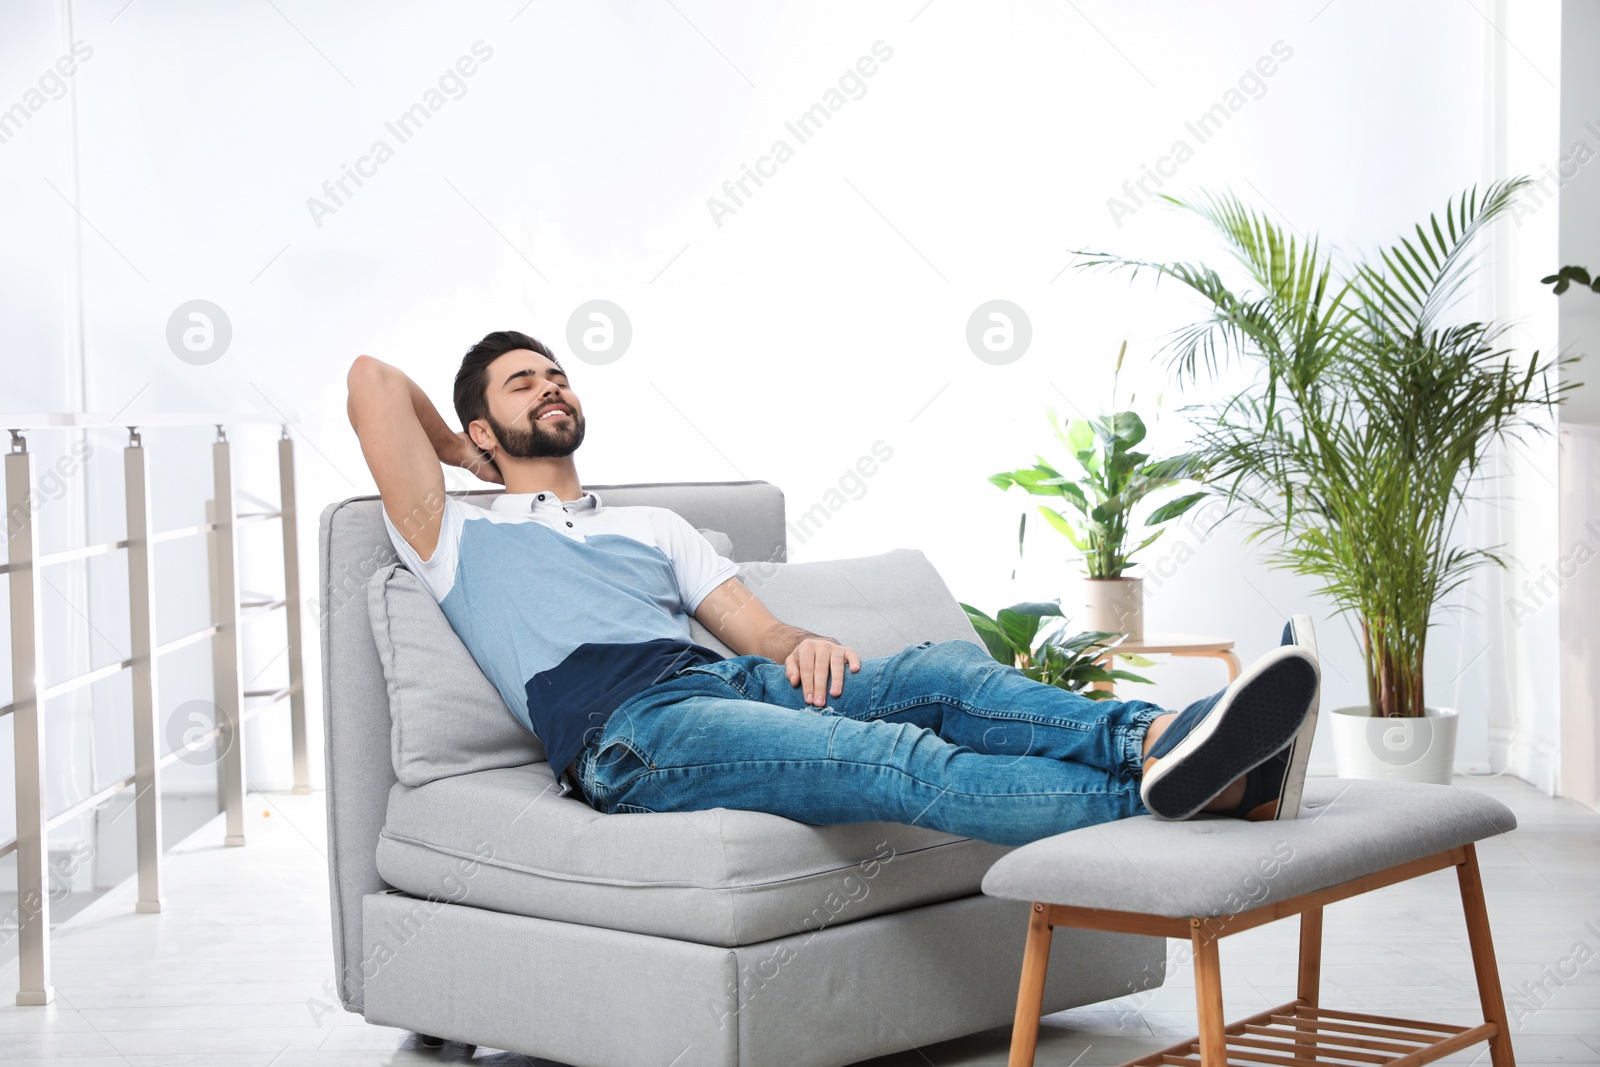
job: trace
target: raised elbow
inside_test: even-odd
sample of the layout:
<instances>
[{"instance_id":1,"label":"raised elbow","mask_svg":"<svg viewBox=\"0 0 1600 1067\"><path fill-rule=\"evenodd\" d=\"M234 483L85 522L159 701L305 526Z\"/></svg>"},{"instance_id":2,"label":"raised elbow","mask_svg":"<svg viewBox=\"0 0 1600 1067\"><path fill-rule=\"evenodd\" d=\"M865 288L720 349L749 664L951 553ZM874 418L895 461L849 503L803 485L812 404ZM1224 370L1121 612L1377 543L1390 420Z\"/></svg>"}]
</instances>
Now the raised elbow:
<instances>
[{"instance_id":1,"label":"raised elbow","mask_svg":"<svg viewBox=\"0 0 1600 1067\"><path fill-rule=\"evenodd\" d=\"M347 375L347 414L353 427L360 433L363 412L382 402L390 368L380 361L368 355L360 355L353 363Z\"/></svg>"},{"instance_id":2,"label":"raised elbow","mask_svg":"<svg viewBox=\"0 0 1600 1067\"><path fill-rule=\"evenodd\" d=\"M353 392L362 382L368 382L380 375L384 367L380 361L370 355L362 354L354 360L347 375L347 385Z\"/></svg>"}]
</instances>

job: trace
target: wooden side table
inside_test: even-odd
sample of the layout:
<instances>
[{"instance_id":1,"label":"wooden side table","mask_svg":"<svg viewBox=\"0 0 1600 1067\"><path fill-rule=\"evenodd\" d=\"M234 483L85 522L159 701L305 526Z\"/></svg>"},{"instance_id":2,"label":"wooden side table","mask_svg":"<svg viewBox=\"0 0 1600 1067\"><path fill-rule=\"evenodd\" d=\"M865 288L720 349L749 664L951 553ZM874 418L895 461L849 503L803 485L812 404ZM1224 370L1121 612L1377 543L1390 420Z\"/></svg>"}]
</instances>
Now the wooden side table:
<instances>
[{"instance_id":1,"label":"wooden side table","mask_svg":"<svg viewBox=\"0 0 1600 1067\"><path fill-rule=\"evenodd\" d=\"M1116 646L1114 650L1099 660L1100 664L1109 668L1115 655L1156 653L1184 657L1216 658L1224 662L1230 683L1242 672L1240 662L1233 650L1234 640L1217 636L1167 633L1147 633L1141 640L1126 640ZM1096 690L1110 692L1114 690L1114 682L1098 682L1092 687Z\"/></svg>"}]
</instances>

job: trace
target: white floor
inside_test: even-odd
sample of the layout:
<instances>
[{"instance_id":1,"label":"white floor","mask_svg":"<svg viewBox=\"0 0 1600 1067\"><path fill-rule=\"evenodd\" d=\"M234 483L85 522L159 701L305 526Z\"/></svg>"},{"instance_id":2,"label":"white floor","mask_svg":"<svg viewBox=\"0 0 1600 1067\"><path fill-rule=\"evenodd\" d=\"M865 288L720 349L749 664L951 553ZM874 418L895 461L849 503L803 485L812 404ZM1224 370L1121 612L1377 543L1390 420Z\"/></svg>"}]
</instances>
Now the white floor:
<instances>
[{"instance_id":1,"label":"white floor","mask_svg":"<svg viewBox=\"0 0 1600 1067\"><path fill-rule=\"evenodd\" d=\"M55 1004L47 1008L11 1007L15 975L0 980L0 1062L23 1064L275 1067L462 1062L501 1065L542 1063L522 1056L449 1044L438 1052L417 1051L414 1037L343 1013L333 993L322 796L250 795L247 848L225 849L215 821L172 850L165 865L166 911L155 916L133 914L131 885L111 891L58 933L54 945ZM1521 827L1511 836L1480 844L1479 852L1519 1065L1600 1063L1600 815L1541 794L1513 778L1458 779L1458 784L1497 795L1515 810ZM1478 1022L1476 995L1453 873L1446 871L1333 906L1326 914L1323 1001L1333 1007L1465 1023ZM1133 997L1047 1017L1036 1063L1061 1067L1112 1064L1164 1047L1194 1032L1192 972L1178 955L1166 986ZM1230 1018L1294 999L1296 924L1290 920L1231 937L1223 942L1225 997ZM948 1067L1005 1064L1009 1028L873 1060L874 1067ZM1449 1062L1488 1064L1483 1052L1470 1049Z\"/></svg>"}]
</instances>

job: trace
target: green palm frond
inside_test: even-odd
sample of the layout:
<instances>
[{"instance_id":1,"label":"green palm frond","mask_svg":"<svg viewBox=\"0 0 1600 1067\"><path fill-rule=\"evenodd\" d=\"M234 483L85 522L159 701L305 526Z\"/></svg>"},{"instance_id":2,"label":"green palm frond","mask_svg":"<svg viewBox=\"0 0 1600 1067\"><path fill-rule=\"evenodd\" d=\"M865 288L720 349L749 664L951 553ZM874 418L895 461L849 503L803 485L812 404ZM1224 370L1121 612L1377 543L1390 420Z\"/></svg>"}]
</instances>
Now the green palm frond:
<instances>
[{"instance_id":1,"label":"green palm frond","mask_svg":"<svg viewBox=\"0 0 1600 1067\"><path fill-rule=\"evenodd\" d=\"M1415 225L1415 240L1405 236L1379 254L1381 264L1364 263L1357 272L1358 283L1362 288L1363 310L1373 330L1398 336L1420 337L1431 333L1439 317L1455 303L1475 266L1479 252L1476 239L1485 228L1508 211L1522 190L1533 183L1528 178L1517 178L1492 183L1480 198L1476 186L1447 203L1441 224L1439 215L1430 215L1427 226Z\"/></svg>"}]
</instances>

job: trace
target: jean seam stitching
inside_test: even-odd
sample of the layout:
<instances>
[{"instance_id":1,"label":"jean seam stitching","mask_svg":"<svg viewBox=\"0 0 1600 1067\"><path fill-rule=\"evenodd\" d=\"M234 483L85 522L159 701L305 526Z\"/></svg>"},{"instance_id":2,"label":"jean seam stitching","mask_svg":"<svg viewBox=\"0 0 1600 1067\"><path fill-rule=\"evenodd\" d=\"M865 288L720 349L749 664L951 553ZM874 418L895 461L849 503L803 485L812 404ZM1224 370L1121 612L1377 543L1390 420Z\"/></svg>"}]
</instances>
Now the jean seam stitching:
<instances>
[{"instance_id":1,"label":"jean seam stitching","mask_svg":"<svg viewBox=\"0 0 1600 1067\"><path fill-rule=\"evenodd\" d=\"M1045 716L1039 716L1024 712L1012 712L968 704L958 698L947 696L935 695L929 698L905 701L872 709L872 718L878 718L926 703L931 699L948 704L966 713L987 719L1008 722L1025 722L1035 725L1064 728L1084 733L1090 733L1107 727L1110 718L1095 719L1092 723L1082 723ZM1126 727L1115 727L1120 731Z\"/></svg>"},{"instance_id":2,"label":"jean seam stitching","mask_svg":"<svg viewBox=\"0 0 1600 1067\"><path fill-rule=\"evenodd\" d=\"M748 700L752 699L746 690L732 680L719 673L703 669L699 666L685 668L684 674L691 673L706 675L715 679L734 691L742 698Z\"/></svg>"},{"instance_id":3,"label":"jean seam stitching","mask_svg":"<svg viewBox=\"0 0 1600 1067\"><path fill-rule=\"evenodd\" d=\"M834 763L866 767L899 775L919 785L939 790L944 794L981 800L1063 796L1118 796L1137 791L1137 785L1091 790L1051 790L1005 793L975 793L952 789L936 784L902 768L860 759L847 759L831 756L778 760L735 760L660 768L640 776L663 777L679 774L703 772L716 768L771 765L776 766L811 763L829 764Z\"/></svg>"}]
</instances>

